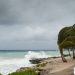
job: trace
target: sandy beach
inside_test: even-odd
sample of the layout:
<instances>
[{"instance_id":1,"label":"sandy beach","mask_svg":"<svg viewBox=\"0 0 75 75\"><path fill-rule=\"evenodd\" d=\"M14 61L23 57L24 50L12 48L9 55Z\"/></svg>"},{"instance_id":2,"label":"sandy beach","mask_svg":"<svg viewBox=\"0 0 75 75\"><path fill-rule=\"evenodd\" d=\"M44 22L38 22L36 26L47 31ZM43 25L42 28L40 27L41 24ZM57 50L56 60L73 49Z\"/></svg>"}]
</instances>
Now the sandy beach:
<instances>
[{"instance_id":1,"label":"sandy beach","mask_svg":"<svg viewBox=\"0 0 75 75\"><path fill-rule=\"evenodd\" d=\"M71 57L66 57L67 61L68 62L63 62L61 58L52 58L44 59L46 60L42 61L43 64L43 62L47 62L46 66L42 67L39 68L42 69L43 69L47 75L75 75L73 73L73 69L75 66L75 60Z\"/></svg>"}]
</instances>

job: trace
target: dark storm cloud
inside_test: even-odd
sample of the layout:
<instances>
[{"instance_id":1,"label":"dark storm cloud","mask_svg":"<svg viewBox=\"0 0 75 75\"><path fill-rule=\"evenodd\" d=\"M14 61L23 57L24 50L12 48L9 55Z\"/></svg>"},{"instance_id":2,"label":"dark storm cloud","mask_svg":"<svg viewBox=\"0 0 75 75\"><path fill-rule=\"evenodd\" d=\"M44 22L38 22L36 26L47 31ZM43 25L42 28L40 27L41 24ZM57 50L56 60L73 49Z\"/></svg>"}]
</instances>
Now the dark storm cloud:
<instances>
[{"instance_id":1,"label":"dark storm cloud","mask_svg":"<svg viewBox=\"0 0 75 75\"><path fill-rule=\"evenodd\" d=\"M15 15L17 14L13 15L15 14L11 11L12 9L10 2L12 1L8 0L0 0L0 24L5 25L11 24L15 22L16 22L18 17Z\"/></svg>"},{"instance_id":2,"label":"dark storm cloud","mask_svg":"<svg viewBox=\"0 0 75 75\"><path fill-rule=\"evenodd\" d=\"M37 22L38 24L38 22L41 23L46 22L50 22L48 23L52 22L62 19L65 17L70 16L75 16L74 14L75 10L74 11L75 7L74 5L75 1L75 0L0 0L0 24L8 25L9 23L9 25L14 24L18 24L22 23L20 24L24 23L24 24Z\"/></svg>"},{"instance_id":3,"label":"dark storm cloud","mask_svg":"<svg viewBox=\"0 0 75 75\"><path fill-rule=\"evenodd\" d=\"M0 48L3 49L30 49L28 48L33 49L56 49L57 47L57 36L60 29L65 26L69 26L75 23L75 0L0 0Z\"/></svg>"}]
</instances>

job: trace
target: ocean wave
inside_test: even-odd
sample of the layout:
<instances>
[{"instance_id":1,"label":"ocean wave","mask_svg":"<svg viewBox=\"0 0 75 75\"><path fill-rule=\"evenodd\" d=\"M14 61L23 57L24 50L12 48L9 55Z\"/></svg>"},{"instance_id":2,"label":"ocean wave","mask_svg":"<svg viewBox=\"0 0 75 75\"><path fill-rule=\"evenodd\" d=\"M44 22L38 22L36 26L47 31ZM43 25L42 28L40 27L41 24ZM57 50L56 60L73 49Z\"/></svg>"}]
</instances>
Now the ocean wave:
<instances>
[{"instance_id":1,"label":"ocean wave","mask_svg":"<svg viewBox=\"0 0 75 75\"><path fill-rule=\"evenodd\" d=\"M47 58L52 56L48 55L43 51L37 52L29 51L25 56L25 58L31 60L29 59L41 58Z\"/></svg>"},{"instance_id":2,"label":"ocean wave","mask_svg":"<svg viewBox=\"0 0 75 75\"><path fill-rule=\"evenodd\" d=\"M24 58L20 58L8 59L0 59L0 73L4 74L2 75L7 75L9 73L14 72L18 69L22 67L30 67L34 65L29 62L30 59L39 58L46 58L51 56L48 55L43 51L40 52L28 51L26 55L25 54Z\"/></svg>"}]
</instances>

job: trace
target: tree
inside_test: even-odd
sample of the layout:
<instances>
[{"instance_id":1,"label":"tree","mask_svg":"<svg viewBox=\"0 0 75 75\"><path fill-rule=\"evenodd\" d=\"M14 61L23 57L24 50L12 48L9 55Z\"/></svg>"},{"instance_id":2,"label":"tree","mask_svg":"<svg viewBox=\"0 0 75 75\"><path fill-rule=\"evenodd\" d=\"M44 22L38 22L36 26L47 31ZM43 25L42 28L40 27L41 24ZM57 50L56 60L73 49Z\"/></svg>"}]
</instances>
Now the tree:
<instances>
[{"instance_id":1,"label":"tree","mask_svg":"<svg viewBox=\"0 0 75 75\"><path fill-rule=\"evenodd\" d=\"M73 58L75 58L74 47L75 49L75 23L73 26L65 27L61 29L58 35L58 42L57 42L60 50L61 56L63 61L66 62L67 61L64 57L63 53L63 49L73 49Z\"/></svg>"}]
</instances>

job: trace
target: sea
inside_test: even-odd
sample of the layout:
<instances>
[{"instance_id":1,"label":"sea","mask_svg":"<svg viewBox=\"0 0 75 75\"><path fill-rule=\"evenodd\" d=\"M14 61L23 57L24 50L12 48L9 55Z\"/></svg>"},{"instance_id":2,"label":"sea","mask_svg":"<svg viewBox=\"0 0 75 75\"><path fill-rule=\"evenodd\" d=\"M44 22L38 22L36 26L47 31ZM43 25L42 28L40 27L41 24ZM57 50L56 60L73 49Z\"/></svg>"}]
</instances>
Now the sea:
<instances>
[{"instance_id":1,"label":"sea","mask_svg":"<svg viewBox=\"0 0 75 75\"><path fill-rule=\"evenodd\" d=\"M60 54L59 50L0 50L0 73L3 75L8 75L10 73L14 72L18 69L22 67L31 67L35 64L30 64L32 63L28 61L35 58L46 58L51 57L60 56ZM66 53L67 53L67 52L66 51Z\"/></svg>"}]
</instances>

